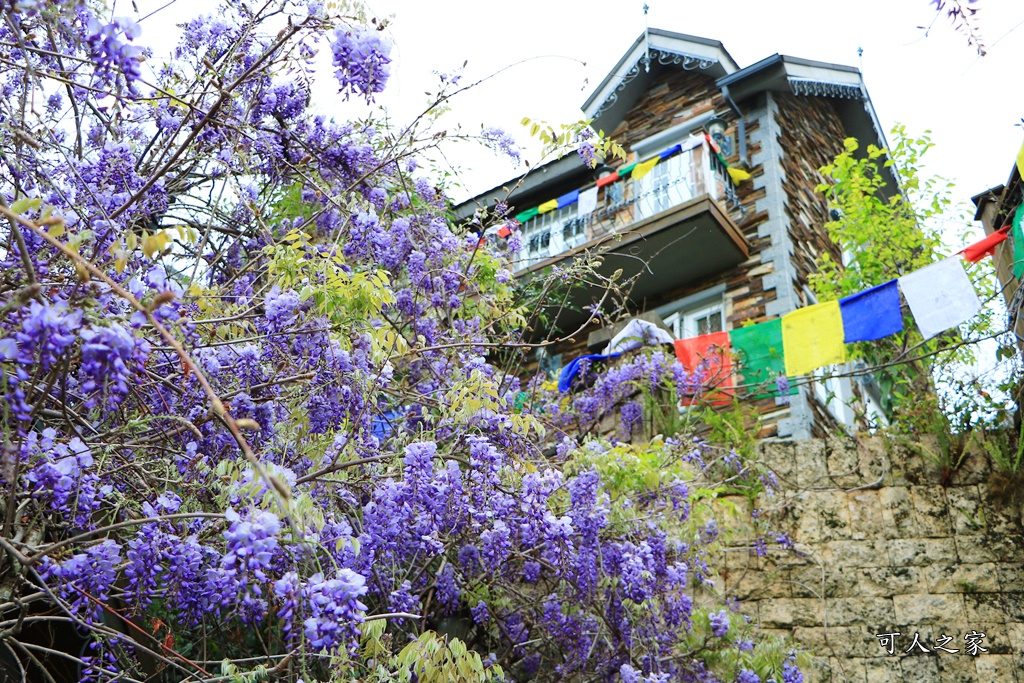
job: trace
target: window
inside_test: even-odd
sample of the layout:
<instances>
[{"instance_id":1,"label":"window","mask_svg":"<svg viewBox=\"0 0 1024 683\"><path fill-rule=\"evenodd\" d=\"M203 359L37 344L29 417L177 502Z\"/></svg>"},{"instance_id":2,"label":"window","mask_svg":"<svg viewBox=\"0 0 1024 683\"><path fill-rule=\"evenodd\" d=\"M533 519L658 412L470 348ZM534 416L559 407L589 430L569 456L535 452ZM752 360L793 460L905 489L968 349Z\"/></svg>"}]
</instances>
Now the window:
<instances>
[{"instance_id":1,"label":"window","mask_svg":"<svg viewBox=\"0 0 1024 683\"><path fill-rule=\"evenodd\" d=\"M721 300L711 303L706 303L698 307L682 310L666 318L664 323L672 330L675 339L682 339L724 331L724 312Z\"/></svg>"},{"instance_id":2,"label":"window","mask_svg":"<svg viewBox=\"0 0 1024 683\"><path fill-rule=\"evenodd\" d=\"M852 394L848 378L827 376L824 368L816 370L813 374L814 382L814 395L819 401L839 423L851 429L855 427L856 417L852 408L848 403L852 398ZM844 366L837 366L837 371L841 371Z\"/></svg>"}]
</instances>

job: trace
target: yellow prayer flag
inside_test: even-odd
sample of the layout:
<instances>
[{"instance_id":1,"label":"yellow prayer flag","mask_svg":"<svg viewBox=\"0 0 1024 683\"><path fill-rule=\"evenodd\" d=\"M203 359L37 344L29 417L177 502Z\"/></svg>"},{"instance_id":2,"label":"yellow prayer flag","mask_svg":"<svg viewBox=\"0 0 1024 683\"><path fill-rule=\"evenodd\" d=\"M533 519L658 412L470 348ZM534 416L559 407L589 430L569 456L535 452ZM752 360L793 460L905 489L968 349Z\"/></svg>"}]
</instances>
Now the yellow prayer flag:
<instances>
[{"instance_id":1,"label":"yellow prayer flag","mask_svg":"<svg viewBox=\"0 0 1024 683\"><path fill-rule=\"evenodd\" d=\"M541 204L538 208L538 213L542 214L556 209L558 208L558 200L554 199Z\"/></svg>"},{"instance_id":2,"label":"yellow prayer flag","mask_svg":"<svg viewBox=\"0 0 1024 683\"><path fill-rule=\"evenodd\" d=\"M1023 144L1017 156L1016 162L1019 173L1023 179L1024 177L1024 146Z\"/></svg>"},{"instance_id":3,"label":"yellow prayer flag","mask_svg":"<svg viewBox=\"0 0 1024 683\"><path fill-rule=\"evenodd\" d=\"M748 172L739 168L729 167L727 170L732 180L736 184L749 179L753 176Z\"/></svg>"},{"instance_id":4,"label":"yellow prayer flag","mask_svg":"<svg viewBox=\"0 0 1024 683\"><path fill-rule=\"evenodd\" d=\"M844 362L847 357L844 342L844 333L840 308L838 300L801 308L782 317L782 332L786 374L792 376L807 374L820 367Z\"/></svg>"},{"instance_id":5,"label":"yellow prayer flag","mask_svg":"<svg viewBox=\"0 0 1024 683\"><path fill-rule=\"evenodd\" d=\"M638 164L635 166L632 172L632 178L635 180L639 180L649 173L660 160L660 156L658 156Z\"/></svg>"}]
</instances>

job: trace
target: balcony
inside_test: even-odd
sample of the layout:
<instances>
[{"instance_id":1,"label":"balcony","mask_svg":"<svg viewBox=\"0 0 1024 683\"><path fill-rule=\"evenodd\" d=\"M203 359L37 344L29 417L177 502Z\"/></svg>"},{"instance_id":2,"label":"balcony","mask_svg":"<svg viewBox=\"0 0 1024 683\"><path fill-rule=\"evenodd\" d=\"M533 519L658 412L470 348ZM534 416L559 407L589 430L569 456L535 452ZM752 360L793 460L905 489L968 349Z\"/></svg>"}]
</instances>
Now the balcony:
<instances>
[{"instance_id":1,"label":"balcony","mask_svg":"<svg viewBox=\"0 0 1024 683\"><path fill-rule=\"evenodd\" d=\"M538 264L555 262L568 252L611 235L625 232L635 224L705 195L716 201L734 201L733 188L724 169L713 154L709 153L706 141L657 164L646 176L638 180L627 178L599 188L597 210L584 215L579 214L577 203L536 216L522 225L522 248L516 258L516 272L531 270Z\"/></svg>"},{"instance_id":2,"label":"balcony","mask_svg":"<svg viewBox=\"0 0 1024 683\"><path fill-rule=\"evenodd\" d=\"M647 175L637 180L630 177L599 188L597 210L581 215L578 203L536 216L522 225L522 247L516 258L516 277L526 278L585 251L604 256L599 271L607 276L622 268L622 280L638 275L629 296L639 308L647 301L740 264L749 257L749 245L722 205L735 202L734 189L724 168L703 141L657 164ZM576 314L564 310L559 316L559 326L564 328L586 321L582 308L600 299L602 293L577 287L570 299Z\"/></svg>"}]
</instances>

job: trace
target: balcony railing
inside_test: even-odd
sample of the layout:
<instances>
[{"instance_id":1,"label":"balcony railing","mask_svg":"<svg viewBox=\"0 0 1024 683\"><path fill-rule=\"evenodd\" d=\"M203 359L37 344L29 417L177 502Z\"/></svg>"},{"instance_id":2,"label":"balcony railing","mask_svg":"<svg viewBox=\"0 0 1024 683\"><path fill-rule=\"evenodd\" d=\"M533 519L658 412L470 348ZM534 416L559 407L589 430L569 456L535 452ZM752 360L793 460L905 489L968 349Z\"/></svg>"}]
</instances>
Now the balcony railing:
<instances>
[{"instance_id":1,"label":"balcony railing","mask_svg":"<svg viewBox=\"0 0 1024 683\"><path fill-rule=\"evenodd\" d=\"M735 201L734 190L726 170L708 148L707 143L703 143L660 162L645 177L635 180L631 177L611 183L599 189L596 211L581 215L577 203L536 216L522 224L522 248L516 260L517 271L571 250L599 237L628 229L631 225L705 194L717 200Z\"/></svg>"}]
</instances>

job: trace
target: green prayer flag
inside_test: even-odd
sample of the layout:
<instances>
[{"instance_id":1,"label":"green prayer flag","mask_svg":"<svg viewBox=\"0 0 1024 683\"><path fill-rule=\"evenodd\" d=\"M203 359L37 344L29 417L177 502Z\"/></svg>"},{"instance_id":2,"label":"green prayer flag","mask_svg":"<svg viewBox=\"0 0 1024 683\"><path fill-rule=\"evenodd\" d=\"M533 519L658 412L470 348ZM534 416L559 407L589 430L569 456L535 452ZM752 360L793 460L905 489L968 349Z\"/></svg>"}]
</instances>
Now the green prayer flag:
<instances>
[{"instance_id":1,"label":"green prayer flag","mask_svg":"<svg viewBox=\"0 0 1024 683\"><path fill-rule=\"evenodd\" d=\"M515 219L521 224L522 224L538 215L539 211L539 207L535 207L526 211L516 214Z\"/></svg>"},{"instance_id":2,"label":"green prayer flag","mask_svg":"<svg viewBox=\"0 0 1024 683\"><path fill-rule=\"evenodd\" d=\"M637 165L637 163L633 163L618 169L618 174L620 178L624 178L629 175L632 171Z\"/></svg>"},{"instance_id":3,"label":"green prayer flag","mask_svg":"<svg viewBox=\"0 0 1024 683\"><path fill-rule=\"evenodd\" d=\"M1024 273L1024 227L1021 226L1024 221L1024 202L1017 209L1012 222L1013 254L1013 274L1019 281Z\"/></svg>"},{"instance_id":4,"label":"green prayer flag","mask_svg":"<svg viewBox=\"0 0 1024 683\"><path fill-rule=\"evenodd\" d=\"M735 329L729 332L730 345L739 362L742 381L744 385L762 385L767 392L756 395L757 399L780 395L776 379L781 375L785 375L785 366L781 318L768 322ZM792 396L798 392L797 387L790 387L787 393Z\"/></svg>"}]
</instances>

